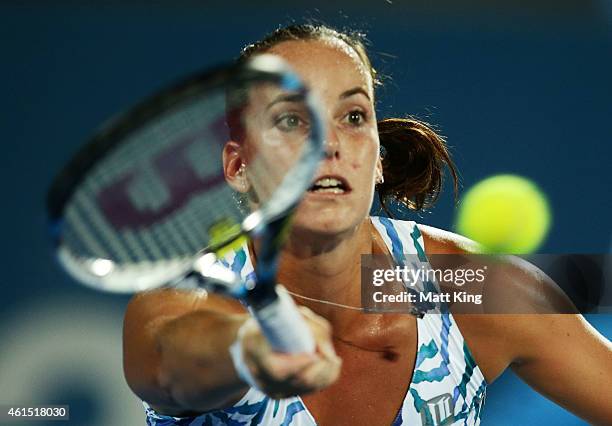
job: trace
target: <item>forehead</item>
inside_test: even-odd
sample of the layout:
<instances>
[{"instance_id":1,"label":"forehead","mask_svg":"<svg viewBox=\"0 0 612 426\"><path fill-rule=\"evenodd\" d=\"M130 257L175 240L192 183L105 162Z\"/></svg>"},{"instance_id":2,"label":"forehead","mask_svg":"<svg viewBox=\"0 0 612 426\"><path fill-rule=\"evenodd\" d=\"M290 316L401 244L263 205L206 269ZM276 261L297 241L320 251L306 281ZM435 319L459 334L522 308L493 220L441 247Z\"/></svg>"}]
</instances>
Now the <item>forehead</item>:
<instances>
[{"instance_id":1,"label":"forehead","mask_svg":"<svg viewBox=\"0 0 612 426\"><path fill-rule=\"evenodd\" d=\"M371 74L354 49L342 40L334 39L320 39L315 40L295 40L282 42L271 48L268 52L282 57L313 90L329 91L335 89L340 92L357 86L362 87L372 94L373 88Z\"/></svg>"}]
</instances>

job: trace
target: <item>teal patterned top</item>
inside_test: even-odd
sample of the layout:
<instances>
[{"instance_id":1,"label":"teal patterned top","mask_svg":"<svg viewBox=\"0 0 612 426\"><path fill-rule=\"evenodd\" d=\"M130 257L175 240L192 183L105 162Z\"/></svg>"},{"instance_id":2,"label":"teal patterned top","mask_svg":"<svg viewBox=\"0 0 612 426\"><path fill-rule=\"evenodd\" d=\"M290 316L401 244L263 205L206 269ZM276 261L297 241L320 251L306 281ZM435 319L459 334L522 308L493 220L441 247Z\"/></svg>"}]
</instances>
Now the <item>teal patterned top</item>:
<instances>
[{"instance_id":1,"label":"teal patterned top","mask_svg":"<svg viewBox=\"0 0 612 426\"><path fill-rule=\"evenodd\" d=\"M486 382L469 349L451 313L432 306L420 306L423 316L417 319L418 347L412 379L401 408L398 412L392 426L407 425L440 426L479 425L486 391ZM283 426L317 426L316 421L310 413L300 397L274 400L252 387L233 407L205 413L195 417L174 417L158 414L144 402L148 426L212 426L221 425L244 426L248 425ZM427 262L422 236L415 222L395 220L381 217L371 217L372 221L397 262L401 264L406 254L415 255L423 262ZM242 275L246 279L253 279L254 272L246 246L224 259L223 263ZM436 291L438 285L434 282L421 282L419 291Z\"/></svg>"}]
</instances>

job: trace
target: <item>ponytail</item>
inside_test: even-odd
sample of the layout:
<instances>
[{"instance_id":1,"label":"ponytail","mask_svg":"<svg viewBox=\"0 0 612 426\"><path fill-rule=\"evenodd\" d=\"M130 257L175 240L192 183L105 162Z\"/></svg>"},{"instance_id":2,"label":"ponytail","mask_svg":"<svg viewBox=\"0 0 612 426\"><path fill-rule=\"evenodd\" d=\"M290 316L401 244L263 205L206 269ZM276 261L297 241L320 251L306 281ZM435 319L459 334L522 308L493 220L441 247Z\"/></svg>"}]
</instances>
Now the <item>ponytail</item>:
<instances>
[{"instance_id":1,"label":"ponytail","mask_svg":"<svg viewBox=\"0 0 612 426\"><path fill-rule=\"evenodd\" d=\"M432 206L439 196L443 183L445 165L449 170L453 178L455 198L456 201L458 190L458 175L457 170L450 156L445 140L433 130L424 122L411 118L392 118L378 121L378 129L382 152L382 159L384 182L376 186L381 206L388 215L393 216L389 210L388 201L395 201L409 209L419 211Z\"/></svg>"}]
</instances>

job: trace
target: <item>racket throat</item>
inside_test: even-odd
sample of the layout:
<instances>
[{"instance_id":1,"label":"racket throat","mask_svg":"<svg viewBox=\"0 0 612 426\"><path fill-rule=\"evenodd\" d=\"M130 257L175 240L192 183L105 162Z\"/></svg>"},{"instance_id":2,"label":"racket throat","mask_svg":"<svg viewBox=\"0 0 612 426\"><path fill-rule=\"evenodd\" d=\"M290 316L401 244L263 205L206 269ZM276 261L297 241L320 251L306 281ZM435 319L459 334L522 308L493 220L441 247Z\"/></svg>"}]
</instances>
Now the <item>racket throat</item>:
<instances>
[{"instance_id":1,"label":"racket throat","mask_svg":"<svg viewBox=\"0 0 612 426\"><path fill-rule=\"evenodd\" d=\"M286 238L292 219L292 215L287 215L273 220L260 230L257 236L261 239L260 250L257 256L257 262L255 270L256 275L257 285L248 291L246 298L247 303L257 309L261 309L277 301L278 297L276 290L277 283L276 279L278 264L278 257Z\"/></svg>"}]
</instances>

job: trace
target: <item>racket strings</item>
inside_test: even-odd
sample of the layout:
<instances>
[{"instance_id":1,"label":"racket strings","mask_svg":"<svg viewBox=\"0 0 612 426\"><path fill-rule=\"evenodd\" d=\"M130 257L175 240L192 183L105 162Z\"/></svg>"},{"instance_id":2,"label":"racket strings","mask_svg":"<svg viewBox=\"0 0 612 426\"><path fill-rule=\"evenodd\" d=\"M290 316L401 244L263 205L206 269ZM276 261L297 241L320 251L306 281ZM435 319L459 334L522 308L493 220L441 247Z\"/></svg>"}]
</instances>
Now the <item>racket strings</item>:
<instances>
[{"instance_id":1,"label":"racket strings","mask_svg":"<svg viewBox=\"0 0 612 426\"><path fill-rule=\"evenodd\" d=\"M188 200L194 206L179 210L159 223L135 228L121 229L110 223L99 203L99 196L102 189L116 183L118 177L135 175L125 189L129 202L136 211L155 211L167 204L172 195L164 179L187 169L200 178L216 169L220 173L221 144L192 142L181 152L175 153L173 163L165 152L185 144L190 139L210 139L211 129L220 116L210 111L218 111L223 101L222 93L217 93L180 111L168 114L131 136L111 157L102 167L98 167L86 182L85 189L79 191L76 197L78 209L71 209L67 221L75 228L66 241L85 257L109 258L123 263L130 262L153 261L170 257L179 257L195 253L205 247L208 239L201 218L207 216L207 210L213 210L212 206L224 216L236 209L224 200L228 197L218 191L213 191L203 200ZM156 163L165 162L164 176L155 171ZM113 214L121 215L126 212L119 211ZM132 158L141 158L138 164ZM218 125L213 132L219 134Z\"/></svg>"},{"instance_id":2,"label":"racket strings","mask_svg":"<svg viewBox=\"0 0 612 426\"><path fill-rule=\"evenodd\" d=\"M222 223L221 243L231 240L241 231L240 224L247 215L276 197L278 188L292 170L309 138L302 133L282 133L275 127L264 129L272 137L264 138L261 148L249 161L246 172L254 197L238 193L226 183L222 161L224 147L230 139L226 121L226 86L211 92L203 92L195 99L157 116L155 120L144 123L116 144L116 148L99 161L77 189L66 208L63 244L74 257L83 259L84 269L91 259L107 259L113 261L124 271L138 271L136 275L148 273L143 264L167 264L173 260L189 259L209 246L217 236L214 230ZM152 275L162 274L163 268L148 267ZM247 111L246 107L239 105L235 111Z\"/></svg>"}]
</instances>

